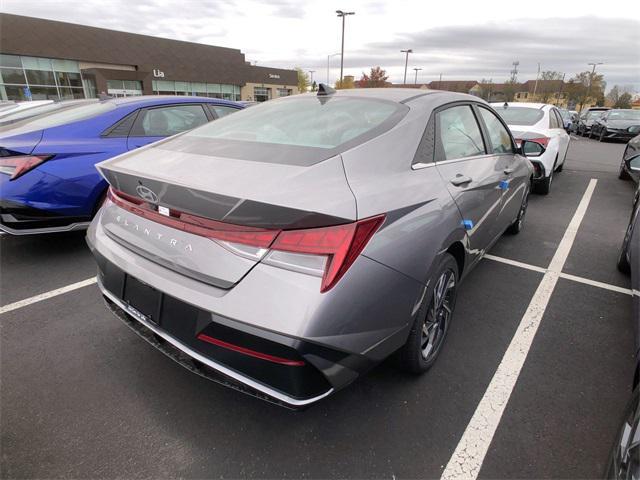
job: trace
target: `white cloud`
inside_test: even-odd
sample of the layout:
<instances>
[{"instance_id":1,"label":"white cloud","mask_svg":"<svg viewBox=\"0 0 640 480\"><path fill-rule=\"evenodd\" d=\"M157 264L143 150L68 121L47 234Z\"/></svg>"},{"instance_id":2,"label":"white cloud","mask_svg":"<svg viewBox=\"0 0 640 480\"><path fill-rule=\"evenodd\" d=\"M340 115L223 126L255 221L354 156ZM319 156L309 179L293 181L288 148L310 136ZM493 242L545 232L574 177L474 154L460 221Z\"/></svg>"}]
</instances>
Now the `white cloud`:
<instances>
[{"instance_id":1,"label":"white cloud","mask_svg":"<svg viewBox=\"0 0 640 480\"><path fill-rule=\"evenodd\" d=\"M335 13L336 8L355 11L356 15L348 17L345 39L345 73L359 76L362 71L378 65L385 68L395 83L402 80L405 62L400 48L411 48L416 52L409 58L409 68L421 67L420 80L435 80L441 72L448 79L471 79L492 78L498 82L507 78L513 59L519 59L522 80L534 76L539 61L543 68L566 72L569 76L586 68L589 61L605 62L599 69L610 84L631 84L640 91L640 13L634 0L618 0L613 9L591 2L560 2L556 0L539 0L522 8L510 1L479 2L468 0L458 0L454 3L411 0L380 1L342 0L336 5L302 0L272 0L265 2L254 0L135 0L94 0L66 1L62 9L59 0L1 0L5 12L242 49L248 59L262 65L290 68L297 65L315 71L315 79L325 81L327 55L339 51L341 24ZM338 75L339 57L333 57L332 80Z\"/></svg>"}]
</instances>

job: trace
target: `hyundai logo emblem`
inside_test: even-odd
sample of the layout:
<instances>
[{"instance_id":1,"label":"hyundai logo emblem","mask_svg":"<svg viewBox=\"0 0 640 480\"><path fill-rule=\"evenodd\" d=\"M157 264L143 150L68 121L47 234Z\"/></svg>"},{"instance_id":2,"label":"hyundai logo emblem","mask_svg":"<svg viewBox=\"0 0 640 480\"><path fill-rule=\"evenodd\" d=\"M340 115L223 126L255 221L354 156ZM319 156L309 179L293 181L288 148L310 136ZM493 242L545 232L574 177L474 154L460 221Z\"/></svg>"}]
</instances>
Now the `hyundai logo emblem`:
<instances>
[{"instance_id":1,"label":"hyundai logo emblem","mask_svg":"<svg viewBox=\"0 0 640 480\"><path fill-rule=\"evenodd\" d=\"M159 199L157 195L149 188L143 185L138 185L136 188L138 195L144 200L150 203L157 204Z\"/></svg>"}]
</instances>

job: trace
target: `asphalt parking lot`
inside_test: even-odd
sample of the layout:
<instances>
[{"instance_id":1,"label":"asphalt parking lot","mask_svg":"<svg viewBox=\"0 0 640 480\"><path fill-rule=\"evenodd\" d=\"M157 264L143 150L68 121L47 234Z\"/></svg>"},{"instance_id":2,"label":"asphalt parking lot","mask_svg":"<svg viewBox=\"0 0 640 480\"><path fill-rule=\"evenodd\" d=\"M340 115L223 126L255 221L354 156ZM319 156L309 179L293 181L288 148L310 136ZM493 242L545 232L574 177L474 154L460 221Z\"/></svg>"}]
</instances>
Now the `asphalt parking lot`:
<instances>
[{"instance_id":1,"label":"asphalt parking lot","mask_svg":"<svg viewBox=\"0 0 640 480\"><path fill-rule=\"evenodd\" d=\"M381 365L349 387L303 412L292 412L240 394L193 375L138 338L107 311L93 283L0 313L0 405L1 477L6 478L155 478L174 477L327 478L462 477L479 472L479 478L600 478L631 389L634 347L629 279L616 271L616 259L631 209L633 186L616 178L623 145L573 137L565 170L556 176L550 196L532 196L524 230L519 236L504 236L461 286L454 321L443 353L429 373L418 378L399 373L389 362ZM81 232L32 238L0 237L0 302L4 306L88 279L96 272ZM485 448L468 449L469 442Z\"/></svg>"}]
</instances>

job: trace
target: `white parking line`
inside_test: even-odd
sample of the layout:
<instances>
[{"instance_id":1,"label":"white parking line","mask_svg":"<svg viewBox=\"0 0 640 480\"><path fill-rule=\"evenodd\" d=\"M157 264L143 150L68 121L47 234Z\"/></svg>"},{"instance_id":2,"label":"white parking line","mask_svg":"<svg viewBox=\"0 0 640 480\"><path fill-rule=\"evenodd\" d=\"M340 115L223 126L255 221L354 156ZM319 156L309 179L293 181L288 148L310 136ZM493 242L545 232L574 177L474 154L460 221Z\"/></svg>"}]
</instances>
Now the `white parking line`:
<instances>
[{"instance_id":1,"label":"white parking line","mask_svg":"<svg viewBox=\"0 0 640 480\"><path fill-rule=\"evenodd\" d=\"M559 277L580 283L620 293L631 295L638 294L630 289L578 276L560 272ZM542 273L548 272L550 270L544 268L498 256L487 254L485 254L483 258L513 266Z\"/></svg>"},{"instance_id":2,"label":"white parking line","mask_svg":"<svg viewBox=\"0 0 640 480\"><path fill-rule=\"evenodd\" d=\"M477 407L442 475L442 479L476 479L501 418L525 361L534 338L563 267L575 239L576 234L583 219L597 183L596 178L591 180L541 281L488 387Z\"/></svg>"},{"instance_id":3,"label":"white parking line","mask_svg":"<svg viewBox=\"0 0 640 480\"><path fill-rule=\"evenodd\" d=\"M53 297L64 294L77 289L96 283L96 276L88 279L53 290L30 297L4 306L0 307L0 314L2 314L27 306Z\"/></svg>"}]
</instances>

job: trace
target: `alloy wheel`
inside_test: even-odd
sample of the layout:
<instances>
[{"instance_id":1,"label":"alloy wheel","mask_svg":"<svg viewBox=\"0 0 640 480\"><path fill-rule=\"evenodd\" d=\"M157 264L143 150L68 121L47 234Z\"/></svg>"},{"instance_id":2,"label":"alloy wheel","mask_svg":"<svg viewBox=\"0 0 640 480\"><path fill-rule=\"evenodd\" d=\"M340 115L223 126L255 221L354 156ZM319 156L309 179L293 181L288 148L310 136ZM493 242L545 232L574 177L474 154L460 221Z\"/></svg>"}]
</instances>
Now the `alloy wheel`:
<instances>
[{"instance_id":1,"label":"alloy wheel","mask_svg":"<svg viewBox=\"0 0 640 480\"><path fill-rule=\"evenodd\" d=\"M455 297L456 280L453 270L447 269L439 277L434 287L432 301L422 327L421 340L421 351L423 359L428 362L436 355L443 341L452 313L453 301Z\"/></svg>"}]
</instances>

